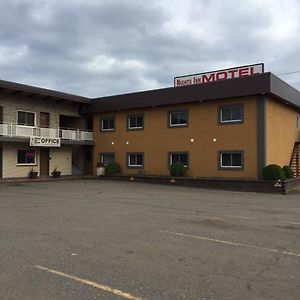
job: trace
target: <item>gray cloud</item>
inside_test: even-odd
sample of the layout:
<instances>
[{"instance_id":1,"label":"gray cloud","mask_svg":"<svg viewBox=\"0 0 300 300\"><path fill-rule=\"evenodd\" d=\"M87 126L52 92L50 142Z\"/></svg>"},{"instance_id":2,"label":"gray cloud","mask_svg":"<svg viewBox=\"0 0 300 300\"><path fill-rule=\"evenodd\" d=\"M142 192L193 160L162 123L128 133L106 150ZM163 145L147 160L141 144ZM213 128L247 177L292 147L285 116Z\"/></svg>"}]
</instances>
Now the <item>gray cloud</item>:
<instances>
[{"instance_id":1,"label":"gray cloud","mask_svg":"<svg viewBox=\"0 0 300 300\"><path fill-rule=\"evenodd\" d=\"M0 3L1 16L0 23L0 78L92 97L163 87L172 85L174 76L205 71L238 65L259 62L266 62L266 69L276 74L300 70L298 55L300 48L300 34L298 29L300 24L300 6L298 1L246 0L240 3L232 0L224 1L217 0L207 1L188 0L183 2L176 2L169 0L146 2L138 0L117 1L83 0L64 1L46 0L13 0ZM300 74L284 75L283 79L300 89Z\"/></svg>"}]
</instances>

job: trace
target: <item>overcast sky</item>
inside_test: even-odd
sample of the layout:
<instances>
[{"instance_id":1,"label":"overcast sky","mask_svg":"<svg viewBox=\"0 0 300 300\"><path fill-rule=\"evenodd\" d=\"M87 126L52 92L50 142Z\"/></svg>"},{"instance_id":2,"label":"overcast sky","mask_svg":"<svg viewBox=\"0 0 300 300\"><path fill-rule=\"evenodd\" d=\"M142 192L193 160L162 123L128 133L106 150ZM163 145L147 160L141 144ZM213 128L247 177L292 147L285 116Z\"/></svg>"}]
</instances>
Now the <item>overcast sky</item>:
<instances>
[{"instance_id":1,"label":"overcast sky","mask_svg":"<svg viewBox=\"0 0 300 300\"><path fill-rule=\"evenodd\" d=\"M44 87L90 97L95 97L172 86L174 76L201 72L253 63L264 62L266 70L278 74L300 70L300 0L209 0L158 0L151 1L127 0L0 0L0 79ZM292 85L300 89L300 73L279 76Z\"/></svg>"}]
</instances>

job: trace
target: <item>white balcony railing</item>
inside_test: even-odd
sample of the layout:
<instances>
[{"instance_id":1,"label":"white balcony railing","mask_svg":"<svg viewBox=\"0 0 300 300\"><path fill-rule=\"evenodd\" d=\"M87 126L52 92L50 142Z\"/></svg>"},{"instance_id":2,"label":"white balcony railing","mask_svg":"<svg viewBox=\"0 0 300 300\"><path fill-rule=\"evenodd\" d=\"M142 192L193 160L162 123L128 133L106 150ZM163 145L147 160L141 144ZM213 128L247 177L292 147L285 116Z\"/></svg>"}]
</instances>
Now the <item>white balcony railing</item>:
<instances>
[{"instance_id":1,"label":"white balcony railing","mask_svg":"<svg viewBox=\"0 0 300 300\"><path fill-rule=\"evenodd\" d=\"M19 125L10 123L0 123L0 136L13 137L34 137L57 138L61 138L62 140L79 141L93 141L93 132L76 129L65 129L57 128L59 129L51 128L35 127Z\"/></svg>"}]
</instances>

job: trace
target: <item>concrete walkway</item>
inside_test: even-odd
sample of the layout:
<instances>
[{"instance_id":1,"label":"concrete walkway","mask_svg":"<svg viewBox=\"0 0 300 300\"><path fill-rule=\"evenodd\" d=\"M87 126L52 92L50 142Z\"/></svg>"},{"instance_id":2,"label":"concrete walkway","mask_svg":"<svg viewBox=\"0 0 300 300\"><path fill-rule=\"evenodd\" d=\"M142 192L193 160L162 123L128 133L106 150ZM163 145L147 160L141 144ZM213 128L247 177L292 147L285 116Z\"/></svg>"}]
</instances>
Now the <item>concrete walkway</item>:
<instances>
[{"instance_id":1,"label":"concrete walkway","mask_svg":"<svg viewBox=\"0 0 300 300\"><path fill-rule=\"evenodd\" d=\"M75 176L70 175L66 176L62 176L59 178L52 178L51 176L39 177L36 179L24 178L26 177L18 178L4 178L0 179L0 184L11 183L21 183L36 182L40 182L59 181L69 180L84 179L93 179L97 178L95 176L87 175L77 175Z\"/></svg>"}]
</instances>

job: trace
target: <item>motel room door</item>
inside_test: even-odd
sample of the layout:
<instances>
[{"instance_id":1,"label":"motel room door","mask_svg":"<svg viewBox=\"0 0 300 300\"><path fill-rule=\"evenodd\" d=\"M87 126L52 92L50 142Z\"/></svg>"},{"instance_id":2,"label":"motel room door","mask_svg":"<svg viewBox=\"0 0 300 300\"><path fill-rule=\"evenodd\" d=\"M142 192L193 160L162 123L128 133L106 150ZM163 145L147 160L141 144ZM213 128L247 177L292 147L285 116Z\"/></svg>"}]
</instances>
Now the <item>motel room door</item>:
<instances>
[{"instance_id":1,"label":"motel room door","mask_svg":"<svg viewBox=\"0 0 300 300\"><path fill-rule=\"evenodd\" d=\"M47 148L40 148L40 176L49 176L49 149Z\"/></svg>"},{"instance_id":2,"label":"motel room door","mask_svg":"<svg viewBox=\"0 0 300 300\"><path fill-rule=\"evenodd\" d=\"M40 112L40 127L46 127L46 128L50 126L50 118L49 113L44 112Z\"/></svg>"},{"instance_id":3,"label":"motel room door","mask_svg":"<svg viewBox=\"0 0 300 300\"><path fill-rule=\"evenodd\" d=\"M3 160L2 147L0 147L0 177L1 179L3 175L2 172L2 162Z\"/></svg>"}]
</instances>

